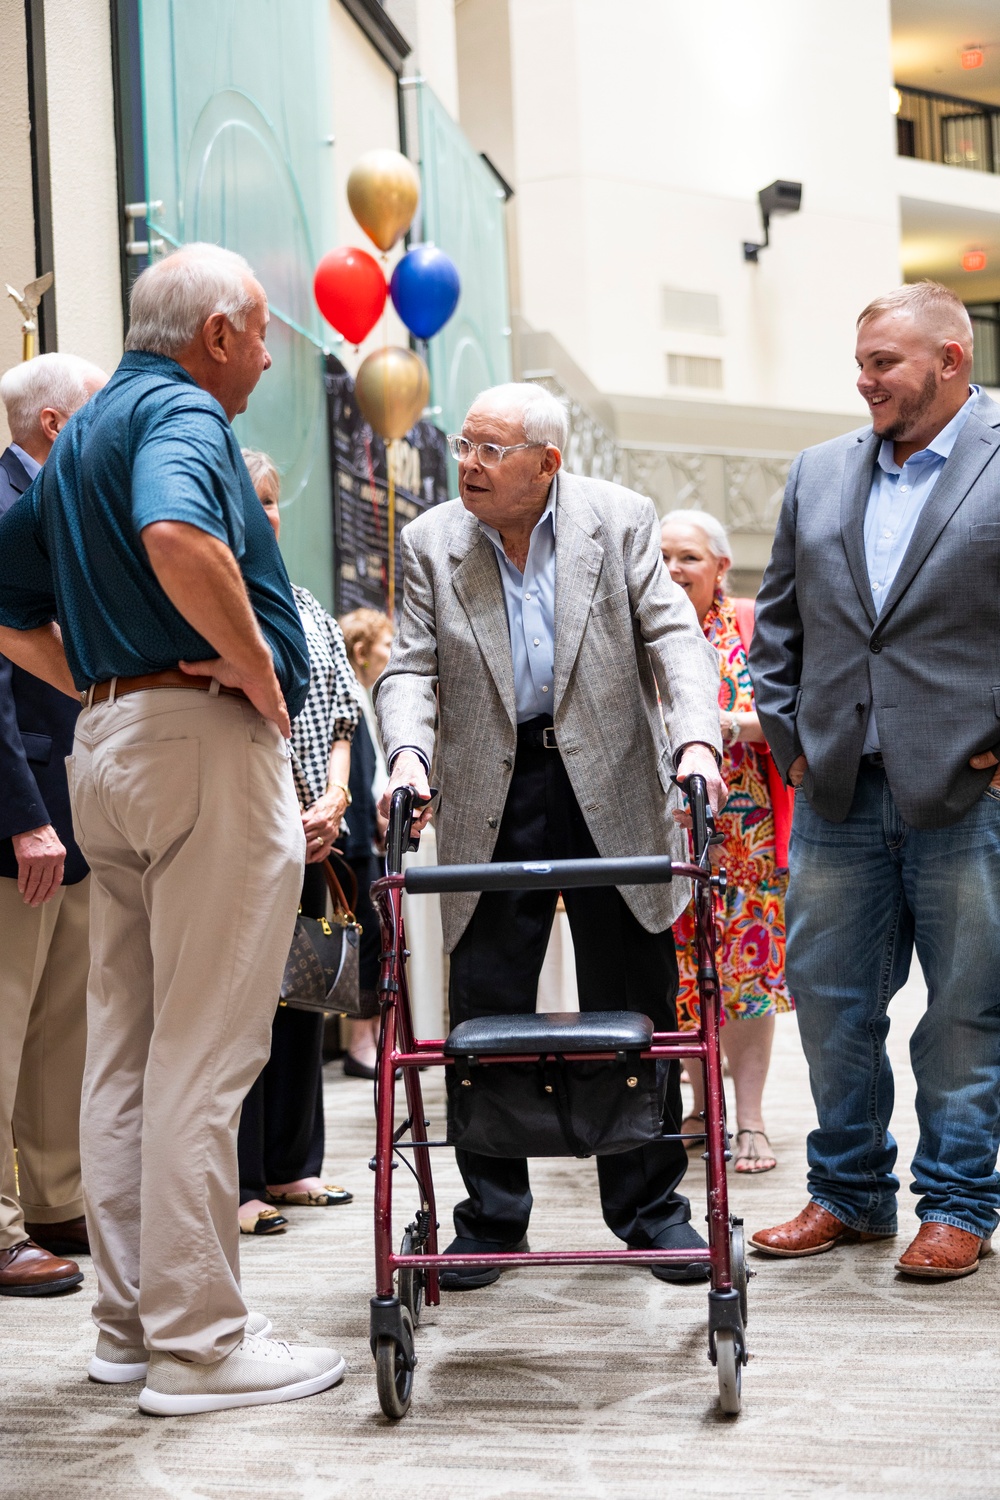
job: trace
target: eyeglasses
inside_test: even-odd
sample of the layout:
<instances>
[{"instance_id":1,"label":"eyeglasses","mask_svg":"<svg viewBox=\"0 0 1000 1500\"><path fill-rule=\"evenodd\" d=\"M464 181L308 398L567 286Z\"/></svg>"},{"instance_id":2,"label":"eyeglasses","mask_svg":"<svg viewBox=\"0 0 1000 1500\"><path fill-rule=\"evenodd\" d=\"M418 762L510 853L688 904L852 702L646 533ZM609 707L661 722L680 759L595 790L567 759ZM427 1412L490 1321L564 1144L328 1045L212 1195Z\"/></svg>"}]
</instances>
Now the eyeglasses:
<instances>
[{"instance_id":1,"label":"eyeglasses","mask_svg":"<svg viewBox=\"0 0 1000 1500\"><path fill-rule=\"evenodd\" d=\"M474 451L482 468L494 468L499 466L507 454L516 451L549 445L541 442L525 443L506 446L490 443L476 444L462 435L448 435L447 441L450 452L456 460L466 461Z\"/></svg>"}]
</instances>

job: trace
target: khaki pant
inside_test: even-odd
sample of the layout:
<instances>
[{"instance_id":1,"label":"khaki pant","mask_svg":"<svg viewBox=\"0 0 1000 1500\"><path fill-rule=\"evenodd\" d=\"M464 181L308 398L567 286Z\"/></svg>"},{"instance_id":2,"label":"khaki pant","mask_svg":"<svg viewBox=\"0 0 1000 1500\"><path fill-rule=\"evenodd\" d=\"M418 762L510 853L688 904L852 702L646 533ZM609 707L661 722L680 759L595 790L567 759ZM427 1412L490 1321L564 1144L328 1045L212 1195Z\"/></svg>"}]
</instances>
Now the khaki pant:
<instances>
[{"instance_id":1,"label":"khaki pant","mask_svg":"<svg viewBox=\"0 0 1000 1500\"><path fill-rule=\"evenodd\" d=\"M77 838L92 870L91 965L81 1131L84 1191L98 1291L93 1317L114 1339L208 1363L227 1355L241 1339L247 1312L239 1284L237 1130L242 1100L269 1055L271 1023L294 926L304 863L304 840L286 744L274 726L239 698L181 689L147 691L82 710L69 769Z\"/></svg>"},{"instance_id":2,"label":"khaki pant","mask_svg":"<svg viewBox=\"0 0 1000 1500\"><path fill-rule=\"evenodd\" d=\"M79 1114L86 1039L86 998L89 961L88 922L90 876L81 882L60 888L47 903L34 909L25 905L14 878L0 876L0 1251L25 1239L24 1221L55 1224L80 1216L84 1211L80 1175ZM18 1147L18 1183L15 1179L13 1141Z\"/></svg>"}]
</instances>

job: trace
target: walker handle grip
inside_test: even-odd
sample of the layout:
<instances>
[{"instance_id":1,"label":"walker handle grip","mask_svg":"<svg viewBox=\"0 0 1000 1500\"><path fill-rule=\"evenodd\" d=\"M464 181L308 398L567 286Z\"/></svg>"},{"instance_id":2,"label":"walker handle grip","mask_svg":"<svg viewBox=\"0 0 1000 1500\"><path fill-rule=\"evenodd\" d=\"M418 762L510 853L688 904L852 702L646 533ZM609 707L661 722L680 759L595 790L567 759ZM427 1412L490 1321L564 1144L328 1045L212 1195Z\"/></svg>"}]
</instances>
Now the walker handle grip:
<instances>
[{"instance_id":1,"label":"walker handle grip","mask_svg":"<svg viewBox=\"0 0 1000 1500\"><path fill-rule=\"evenodd\" d=\"M415 789L408 785L395 788L391 797L387 835L386 874L401 874L403 855L413 846L410 835L416 797Z\"/></svg>"}]
</instances>

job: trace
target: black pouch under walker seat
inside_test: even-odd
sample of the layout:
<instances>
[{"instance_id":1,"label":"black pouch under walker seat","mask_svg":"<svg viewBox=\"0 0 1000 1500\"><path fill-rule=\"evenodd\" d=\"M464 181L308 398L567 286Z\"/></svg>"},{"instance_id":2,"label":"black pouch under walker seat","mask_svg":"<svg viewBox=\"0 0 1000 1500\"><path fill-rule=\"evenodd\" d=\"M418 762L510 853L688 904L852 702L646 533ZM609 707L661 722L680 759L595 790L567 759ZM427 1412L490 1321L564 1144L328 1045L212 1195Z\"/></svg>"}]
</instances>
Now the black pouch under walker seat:
<instances>
[{"instance_id":1,"label":"black pouch under walker seat","mask_svg":"<svg viewBox=\"0 0 1000 1500\"><path fill-rule=\"evenodd\" d=\"M647 1016L617 1011L486 1017L461 1023L448 1037L443 1051L455 1059L447 1138L450 1144L486 1156L523 1157L614 1155L661 1137L667 1067L640 1055L650 1045L654 1027ZM485 1063L485 1057L541 1053L535 1062ZM573 1054L614 1050L616 1057L606 1060L575 1060Z\"/></svg>"}]
</instances>

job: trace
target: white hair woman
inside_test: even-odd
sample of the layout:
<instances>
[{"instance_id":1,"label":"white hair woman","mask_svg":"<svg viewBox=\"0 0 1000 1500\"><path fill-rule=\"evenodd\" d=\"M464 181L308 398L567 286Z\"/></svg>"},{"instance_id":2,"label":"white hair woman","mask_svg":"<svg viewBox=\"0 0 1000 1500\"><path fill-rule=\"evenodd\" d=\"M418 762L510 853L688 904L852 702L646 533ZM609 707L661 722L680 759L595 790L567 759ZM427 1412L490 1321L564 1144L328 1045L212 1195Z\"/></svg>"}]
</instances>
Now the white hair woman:
<instances>
[{"instance_id":1,"label":"white hair woman","mask_svg":"<svg viewBox=\"0 0 1000 1500\"><path fill-rule=\"evenodd\" d=\"M795 1008L784 978L789 793L775 770L756 715L747 659L753 620L753 601L731 598L725 587L732 551L724 526L714 517L701 511L679 510L667 514L661 527L661 552L672 579L688 594L706 636L720 656L720 715L729 798L718 822L725 839L721 856L728 875L720 967L725 1021L721 1040L735 1088L737 1116L735 1171L754 1175L777 1165L764 1128L762 1098L772 1047L775 1014ZM680 976L677 1006L680 1029L695 1028L699 1019L694 923L689 909L674 926ZM703 1150L704 1081L699 1067L688 1069L694 1096L693 1110L682 1125L690 1149Z\"/></svg>"}]
</instances>

